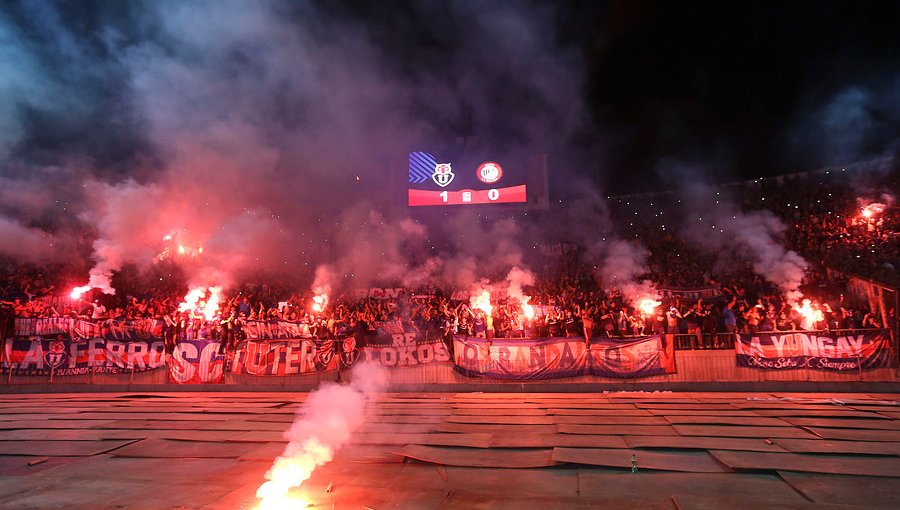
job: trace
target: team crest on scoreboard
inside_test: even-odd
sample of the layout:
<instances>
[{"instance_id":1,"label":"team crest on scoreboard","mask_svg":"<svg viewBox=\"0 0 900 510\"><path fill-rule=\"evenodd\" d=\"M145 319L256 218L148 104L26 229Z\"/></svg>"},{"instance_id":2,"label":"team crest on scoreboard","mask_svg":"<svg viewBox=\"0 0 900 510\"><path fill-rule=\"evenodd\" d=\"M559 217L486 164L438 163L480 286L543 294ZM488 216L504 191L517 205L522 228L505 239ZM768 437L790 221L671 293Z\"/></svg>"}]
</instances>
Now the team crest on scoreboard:
<instances>
[{"instance_id":1,"label":"team crest on scoreboard","mask_svg":"<svg viewBox=\"0 0 900 510\"><path fill-rule=\"evenodd\" d=\"M435 170L432 176L433 181L441 187L445 187L451 183L455 176L451 168L451 163L439 163L435 165Z\"/></svg>"},{"instance_id":2,"label":"team crest on scoreboard","mask_svg":"<svg viewBox=\"0 0 900 510\"><path fill-rule=\"evenodd\" d=\"M500 180L503 174L502 168L498 163L491 161L482 163L477 169L476 174L480 181L487 184L491 184Z\"/></svg>"}]
</instances>

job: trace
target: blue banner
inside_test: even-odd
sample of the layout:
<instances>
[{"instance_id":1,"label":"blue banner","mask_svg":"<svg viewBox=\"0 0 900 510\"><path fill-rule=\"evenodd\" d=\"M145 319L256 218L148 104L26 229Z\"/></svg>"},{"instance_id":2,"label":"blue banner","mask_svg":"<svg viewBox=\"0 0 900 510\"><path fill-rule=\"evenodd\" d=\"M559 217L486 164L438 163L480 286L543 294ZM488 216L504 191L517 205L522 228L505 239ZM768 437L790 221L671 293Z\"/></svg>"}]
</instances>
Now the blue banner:
<instances>
[{"instance_id":1,"label":"blue banner","mask_svg":"<svg viewBox=\"0 0 900 510\"><path fill-rule=\"evenodd\" d=\"M748 367L770 370L801 369L813 369L839 371L853 371L892 367L894 358L890 346L890 336L888 330L875 330L873 331L856 331L846 335L838 335L826 332L775 332L738 335L735 344L735 351L738 365Z\"/></svg>"},{"instance_id":2,"label":"blue banner","mask_svg":"<svg viewBox=\"0 0 900 510\"><path fill-rule=\"evenodd\" d=\"M223 383L224 379L224 367L225 355L219 353L220 344L219 340L197 339L179 341L175 346L169 365L169 378L173 383L184 384Z\"/></svg>"},{"instance_id":3,"label":"blue banner","mask_svg":"<svg viewBox=\"0 0 900 510\"><path fill-rule=\"evenodd\" d=\"M626 378L642 377L675 372L672 342L666 342L663 337L656 336L623 343L608 341L593 341L589 349L584 339L571 337L536 339L519 339L497 338L491 339L454 336L454 359L457 371L467 376L479 376L499 379L534 380L591 375Z\"/></svg>"}]
</instances>

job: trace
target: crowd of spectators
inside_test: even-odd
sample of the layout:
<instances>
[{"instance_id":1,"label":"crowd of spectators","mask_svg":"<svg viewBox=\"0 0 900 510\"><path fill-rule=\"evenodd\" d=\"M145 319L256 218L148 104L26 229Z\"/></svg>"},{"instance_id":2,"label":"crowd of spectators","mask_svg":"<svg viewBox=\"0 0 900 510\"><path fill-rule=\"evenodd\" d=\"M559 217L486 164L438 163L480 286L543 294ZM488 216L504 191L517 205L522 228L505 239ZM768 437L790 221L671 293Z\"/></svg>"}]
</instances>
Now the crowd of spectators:
<instances>
[{"instance_id":1,"label":"crowd of spectators","mask_svg":"<svg viewBox=\"0 0 900 510\"><path fill-rule=\"evenodd\" d=\"M489 337L531 337L584 336L586 340L666 333L678 334L680 348L730 348L734 332L809 330L895 327L896 311L889 307L885 317L865 304L846 302L840 284L825 274L825 267L886 280L897 276L893 264L900 260L899 214L890 197L878 195L862 200L846 184L846 176L817 173L799 176L755 181L727 189L742 203L743 210L769 209L787 224L784 242L810 260L804 291L815 299L820 317L809 324L774 286L753 271L748 261L718 265L715 254L703 253L658 218L677 215L678 200L671 193L611 199L611 211L627 236L639 239L651 251L646 275L660 289L675 289L653 309L644 309L616 289L599 287L581 249L567 250L552 256L552 263L542 265L534 285L524 288L531 308L516 299L498 298L489 314L466 299L451 299L450 289L409 289L399 297L358 299L337 295L322 309L313 306L312 293L299 293L285 284L242 284L226 291L213 318L206 315L203 301L190 309L178 310L186 292L184 286L144 287L122 284L126 291L110 297L93 290L81 299L70 298L51 268L41 268L9 262L0 276L0 304L8 317L74 317L96 319L158 319L164 321L164 334L171 345L179 336L220 338L224 349L233 348L243 337L243 326L249 321L288 321L306 324L316 338L338 338L354 334L363 343L367 335L374 335L380 322L399 321L403 327L430 331L448 338L454 334ZM876 214L865 216L860 209L877 198L888 203ZM900 189L896 174L886 174L878 184L883 189ZM714 291L702 299L690 294L689 289L710 288Z\"/></svg>"}]
</instances>

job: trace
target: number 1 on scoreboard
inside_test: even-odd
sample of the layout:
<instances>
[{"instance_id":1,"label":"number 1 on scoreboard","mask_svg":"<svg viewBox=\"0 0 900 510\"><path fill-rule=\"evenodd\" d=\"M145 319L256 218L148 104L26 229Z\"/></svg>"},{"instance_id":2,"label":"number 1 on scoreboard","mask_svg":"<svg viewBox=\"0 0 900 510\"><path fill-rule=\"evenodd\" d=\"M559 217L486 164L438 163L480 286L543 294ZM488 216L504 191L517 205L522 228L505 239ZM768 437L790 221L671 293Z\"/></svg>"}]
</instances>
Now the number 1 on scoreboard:
<instances>
[{"instance_id":1,"label":"number 1 on scoreboard","mask_svg":"<svg viewBox=\"0 0 900 510\"><path fill-rule=\"evenodd\" d=\"M439 195L442 199L444 203L447 203L448 201L448 193L445 189L445 191L442 191Z\"/></svg>"}]
</instances>

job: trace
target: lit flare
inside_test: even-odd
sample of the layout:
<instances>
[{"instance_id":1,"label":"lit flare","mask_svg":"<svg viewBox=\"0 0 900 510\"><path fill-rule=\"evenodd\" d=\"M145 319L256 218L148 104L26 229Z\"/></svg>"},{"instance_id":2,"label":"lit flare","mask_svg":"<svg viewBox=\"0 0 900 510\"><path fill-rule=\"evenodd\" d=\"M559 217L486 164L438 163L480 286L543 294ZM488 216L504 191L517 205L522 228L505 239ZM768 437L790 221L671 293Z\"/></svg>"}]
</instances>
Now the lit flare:
<instances>
[{"instance_id":1,"label":"lit flare","mask_svg":"<svg viewBox=\"0 0 900 510\"><path fill-rule=\"evenodd\" d=\"M651 298L645 298L640 301L638 306L641 311L646 315L651 315L655 313L656 308L662 304L661 302Z\"/></svg>"},{"instance_id":2,"label":"lit flare","mask_svg":"<svg viewBox=\"0 0 900 510\"><path fill-rule=\"evenodd\" d=\"M492 315L493 306L490 301L490 294L487 290L483 290L480 295L476 296L472 296L470 299L470 306L475 309L479 309L483 311L488 315Z\"/></svg>"},{"instance_id":3,"label":"lit flare","mask_svg":"<svg viewBox=\"0 0 900 510\"><path fill-rule=\"evenodd\" d=\"M885 205L881 203L872 203L867 206L863 208L861 213L863 217L868 219L883 212L885 208Z\"/></svg>"},{"instance_id":4,"label":"lit flare","mask_svg":"<svg viewBox=\"0 0 900 510\"><path fill-rule=\"evenodd\" d=\"M520 304L524 315L529 320L534 318L535 314L534 307L529 304L530 297L526 297L524 301Z\"/></svg>"},{"instance_id":5,"label":"lit flare","mask_svg":"<svg viewBox=\"0 0 900 510\"><path fill-rule=\"evenodd\" d=\"M209 296L204 307L204 315L207 320L211 320L215 317L219 310L219 306L221 299L222 286L215 286L213 287L209 287Z\"/></svg>"},{"instance_id":6,"label":"lit flare","mask_svg":"<svg viewBox=\"0 0 900 510\"><path fill-rule=\"evenodd\" d=\"M84 293L85 293L93 288L89 285L84 286L77 286L71 291L70 296L73 299L80 299Z\"/></svg>"},{"instance_id":7,"label":"lit flare","mask_svg":"<svg viewBox=\"0 0 900 510\"><path fill-rule=\"evenodd\" d=\"M195 309L202 298L208 296L203 306L203 316L208 320L212 320L218 312L221 299L222 286L214 286L212 287L196 287L191 289L186 295L183 302L178 307L179 312L189 311Z\"/></svg>"},{"instance_id":8,"label":"lit flare","mask_svg":"<svg viewBox=\"0 0 900 510\"><path fill-rule=\"evenodd\" d=\"M257 510L286 510L306 507L310 504L292 489L299 487L310 477L316 468L332 460L334 456L334 450L314 436L303 442L300 452L289 457L278 457L266 475L267 480L257 489L256 496L260 501Z\"/></svg>"},{"instance_id":9,"label":"lit flare","mask_svg":"<svg viewBox=\"0 0 900 510\"><path fill-rule=\"evenodd\" d=\"M317 313L321 313L327 305L328 301L328 295L323 293L313 296L312 310Z\"/></svg>"},{"instance_id":10,"label":"lit flare","mask_svg":"<svg viewBox=\"0 0 900 510\"><path fill-rule=\"evenodd\" d=\"M183 302L179 306L177 311L182 312L188 311L194 309L201 298L205 295L205 291L203 287L197 287L190 290L186 295Z\"/></svg>"},{"instance_id":11,"label":"lit flare","mask_svg":"<svg viewBox=\"0 0 900 510\"><path fill-rule=\"evenodd\" d=\"M819 308L817 304L814 308L810 299L803 299L802 305L793 307L794 310L801 315L801 328L804 330L811 330L817 322L824 320L823 312Z\"/></svg>"}]
</instances>

